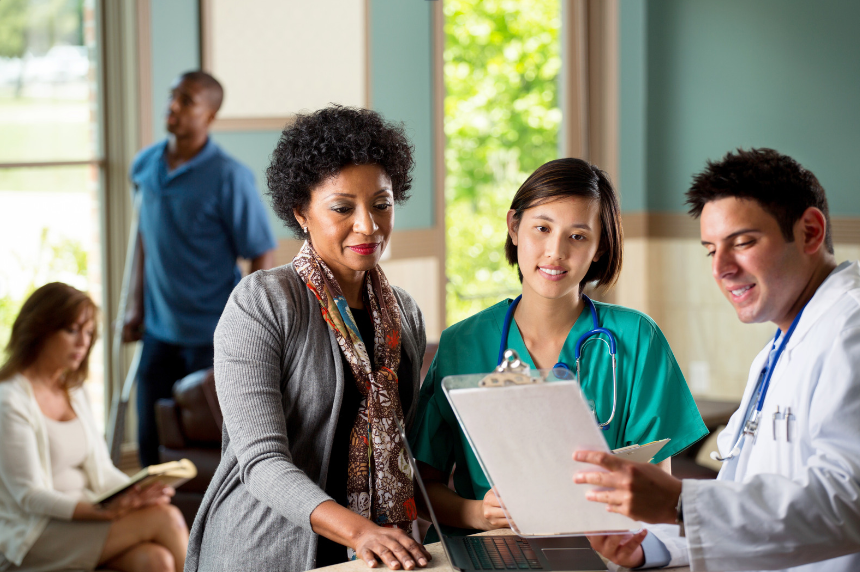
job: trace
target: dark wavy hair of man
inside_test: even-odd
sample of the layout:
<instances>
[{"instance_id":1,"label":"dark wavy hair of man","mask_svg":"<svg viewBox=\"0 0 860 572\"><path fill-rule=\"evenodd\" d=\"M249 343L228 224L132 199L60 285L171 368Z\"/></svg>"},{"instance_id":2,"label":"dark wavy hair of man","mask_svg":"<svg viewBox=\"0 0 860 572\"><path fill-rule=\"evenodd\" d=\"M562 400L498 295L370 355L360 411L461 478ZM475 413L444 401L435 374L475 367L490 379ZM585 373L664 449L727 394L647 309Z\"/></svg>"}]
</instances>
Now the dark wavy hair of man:
<instances>
[{"instance_id":1,"label":"dark wavy hair of man","mask_svg":"<svg viewBox=\"0 0 860 572\"><path fill-rule=\"evenodd\" d=\"M834 252L828 204L824 190L815 175L790 157L770 148L753 148L748 150L740 149L728 153L718 161L708 161L705 170L694 176L692 185L685 195L691 217L698 218L707 203L726 198L732 198L755 201L768 213L775 218L786 241L793 242L795 224L809 207L818 208L824 215L826 222L825 247L830 254Z\"/></svg>"}]
</instances>

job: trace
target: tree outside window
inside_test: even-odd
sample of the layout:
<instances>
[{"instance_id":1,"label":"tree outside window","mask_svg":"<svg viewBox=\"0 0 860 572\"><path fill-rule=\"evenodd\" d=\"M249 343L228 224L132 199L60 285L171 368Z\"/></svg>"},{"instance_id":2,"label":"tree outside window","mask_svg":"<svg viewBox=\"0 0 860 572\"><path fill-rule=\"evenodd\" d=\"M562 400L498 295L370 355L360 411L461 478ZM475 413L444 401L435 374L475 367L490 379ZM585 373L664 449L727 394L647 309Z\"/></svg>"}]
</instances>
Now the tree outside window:
<instances>
[{"instance_id":1,"label":"tree outside window","mask_svg":"<svg viewBox=\"0 0 860 572\"><path fill-rule=\"evenodd\" d=\"M0 0L0 245L0 346L6 347L13 321L25 299L36 288L50 281L63 281L89 293L97 304L102 305L100 265L99 200L100 157L98 143L95 8L95 0ZM101 343L94 345L88 387L96 412L96 420L102 421L104 379Z\"/></svg>"},{"instance_id":2,"label":"tree outside window","mask_svg":"<svg viewBox=\"0 0 860 572\"><path fill-rule=\"evenodd\" d=\"M445 0L443 7L445 19L444 77L446 92L444 105L446 182L447 283L447 323L453 324L520 291L516 271L505 262L503 247L506 235L505 217L515 191L538 166L558 157L558 136L562 118L558 96L558 78L561 67L560 41L561 7L559 0L484 0L480 2L465 0Z\"/></svg>"}]
</instances>

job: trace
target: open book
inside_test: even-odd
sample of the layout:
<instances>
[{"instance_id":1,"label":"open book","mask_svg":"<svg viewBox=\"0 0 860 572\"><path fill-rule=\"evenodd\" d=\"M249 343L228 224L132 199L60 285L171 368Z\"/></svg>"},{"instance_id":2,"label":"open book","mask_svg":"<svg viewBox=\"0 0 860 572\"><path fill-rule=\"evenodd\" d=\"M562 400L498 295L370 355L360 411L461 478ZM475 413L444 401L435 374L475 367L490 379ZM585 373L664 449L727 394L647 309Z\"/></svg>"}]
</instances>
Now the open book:
<instances>
[{"instance_id":1,"label":"open book","mask_svg":"<svg viewBox=\"0 0 860 572\"><path fill-rule=\"evenodd\" d=\"M165 486L178 487L197 475L197 468L189 459L182 459L178 461L172 461L156 465L151 465L143 469L132 477L128 482L113 489L101 495L95 499L94 504L104 504L121 495L136 485L145 488L157 482Z\"/></svg>"}]
</instances>

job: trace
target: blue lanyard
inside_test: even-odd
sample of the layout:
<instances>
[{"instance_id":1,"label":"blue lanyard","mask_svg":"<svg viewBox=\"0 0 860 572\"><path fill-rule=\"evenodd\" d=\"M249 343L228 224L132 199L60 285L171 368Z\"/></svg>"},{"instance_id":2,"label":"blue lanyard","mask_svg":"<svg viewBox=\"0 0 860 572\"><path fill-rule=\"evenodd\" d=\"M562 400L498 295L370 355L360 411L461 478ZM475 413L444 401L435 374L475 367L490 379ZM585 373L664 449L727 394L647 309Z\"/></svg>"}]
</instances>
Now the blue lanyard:
<instances>
[{"instance_id":1,"label":"blue lanyard","mask_svg":"<svg viewBox=\"0 0 860 572\"><path fill-rule=\"evenodd\" d=\"M712 459L723 462L735 458L740 454L743 441L746 435L751 435L754 440L757 433L759 419L771 378L780 357L787 345L805 309L805 304L794 319L788 330L785 334L779 348L775 350L781 331L778 329L773 340L770 353L765 365L760 374L758 384L751 397L746 414L745 422L730 453L725 457L720 457L716 450L710 454ZM758 392L759 396L754 411L752 410L753 400Z\"/></svg>"},{"instance_id":2,"label":"blue lanyard","mask_svg":"<svg viewBox=\"0 0 860 572\"><path fill-rule=\"evenodd\" d=\"M787 331L783 337L782 342L773 354L773 351L782 331L778 329L773 340L771 352L772 356L768 356L768 359L762 371L763 380L758 401L755 410L755 415L753 419L748 420L744 428L744 432L747 432L747 426L753 423L752 431L754 433L757 428L757 423L769 386L770 381L779 359L782 353L786 347L805 309L805 305L798 313Z\"/></svg>"}]
</instances>

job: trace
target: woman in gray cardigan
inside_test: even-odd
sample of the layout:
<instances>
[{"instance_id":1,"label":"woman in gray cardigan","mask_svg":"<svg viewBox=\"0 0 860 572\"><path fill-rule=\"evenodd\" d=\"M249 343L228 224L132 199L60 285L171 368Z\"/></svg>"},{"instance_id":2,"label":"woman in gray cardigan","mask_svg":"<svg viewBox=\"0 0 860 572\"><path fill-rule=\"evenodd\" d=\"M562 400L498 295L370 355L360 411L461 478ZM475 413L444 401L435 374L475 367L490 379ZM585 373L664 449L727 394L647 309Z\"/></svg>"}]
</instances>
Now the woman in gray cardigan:
<instances>
[{"instance_id":1,"label":"woman in gray cardigan","mask_svg":"<svg viewBox=\"0 0 860 572\"><path fill-rule=\"evenodd\" d=\"M305 570L358 557L374 567L378 560L391 568L411 569L428 564L429 555L408 533L416 514L411 476L394 419L413 423L425 343L423 316L411 296L388 284L378 262L393 229L394 203L404 201L411 186L412 149L401 128L387 123L373 111L333 106L298 118L281 136L267 174L274 210L306 242L291 264L247 276L233 291L215 333L215 380L224 419L222 459L196 517L189 542L186 570Z\"/></svg>"}]
</instances>

